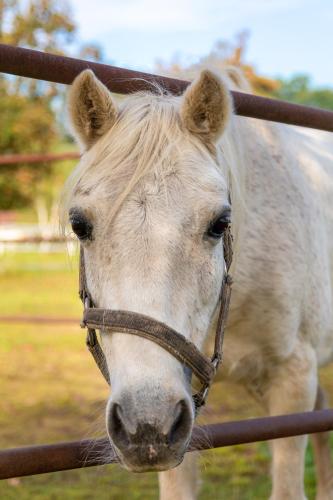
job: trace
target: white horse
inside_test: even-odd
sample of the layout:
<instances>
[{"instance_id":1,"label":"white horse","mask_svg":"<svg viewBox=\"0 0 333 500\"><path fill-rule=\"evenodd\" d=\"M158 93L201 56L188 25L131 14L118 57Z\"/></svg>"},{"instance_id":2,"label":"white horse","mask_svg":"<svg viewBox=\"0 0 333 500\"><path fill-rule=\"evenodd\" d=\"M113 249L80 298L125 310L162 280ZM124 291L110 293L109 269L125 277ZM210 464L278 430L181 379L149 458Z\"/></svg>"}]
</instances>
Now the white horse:
<instances>
[{"instance_id":1,"label":"white horse","mask_svg":"<svg viewBox=\"0 0 333 500\"><path fill-rule=\"evenodd\" d=\"M87 69L76 78L70 90L69 109L74 132L84 152L81 161L68 181L63 210L72 223L84 250L88 288L96 305L105 308L135 311L164 322L190 339L202 350L214 329L221 280L224 272L221 236L232 211L235 254L232 269L234 281L232 301L224 348L224 360L220 375L242 384L262 402L270 415L300 412L322 407L317 373L318 367L330 361L333 354L333 140L330 134L233 116L229 87L247 89L247 84L236 70L228 69L222 79L208 70L203 71L181 97L166 95L157 89L129 96L117 107L106 87ZM160 493L163 500L187 500L195 498L198 490L194 454L187 454L181 464L194 422L191 389L181 364L165 350L149 340L126 334L101 331L102 343L110 374L112 390L106 409L106 425L111 442L124 466L133 471L160 470ZM306 436L273 441L272 500L301 500L305 499L303 483ZM314 436L318 476L317 499L333 499L328 439L326 434Z\"/></svg>"}]
</instances>

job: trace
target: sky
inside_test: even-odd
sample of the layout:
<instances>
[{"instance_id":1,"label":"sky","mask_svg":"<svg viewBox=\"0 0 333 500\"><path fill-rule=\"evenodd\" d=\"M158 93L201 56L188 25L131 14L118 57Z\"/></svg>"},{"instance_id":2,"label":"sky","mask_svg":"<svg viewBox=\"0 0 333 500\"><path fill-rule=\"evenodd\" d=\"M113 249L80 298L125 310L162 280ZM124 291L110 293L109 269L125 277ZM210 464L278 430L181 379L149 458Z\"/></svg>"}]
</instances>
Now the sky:
<instances>
[{"instance_id":1,"label":"sky","mask_svg":"<svg viewBox=\"0 0 333 500\"><path fill-rule=\"evenodd\" d=\"M237 33L246 30L250 32L246 57L247 62L254 64L261 75L287 77L296 73L305 73L310 74L315 85L333 87L333 0L168 0L163 2L159 0L71 0L72 10L79 27L79 38L82 43L94 42L102 47L106 63L144 71L153 71L156 60L171 61L176 55L186 61L195 62L204 55L208 54L217 40L234 40Z\"/></svg>"}]
</instances>

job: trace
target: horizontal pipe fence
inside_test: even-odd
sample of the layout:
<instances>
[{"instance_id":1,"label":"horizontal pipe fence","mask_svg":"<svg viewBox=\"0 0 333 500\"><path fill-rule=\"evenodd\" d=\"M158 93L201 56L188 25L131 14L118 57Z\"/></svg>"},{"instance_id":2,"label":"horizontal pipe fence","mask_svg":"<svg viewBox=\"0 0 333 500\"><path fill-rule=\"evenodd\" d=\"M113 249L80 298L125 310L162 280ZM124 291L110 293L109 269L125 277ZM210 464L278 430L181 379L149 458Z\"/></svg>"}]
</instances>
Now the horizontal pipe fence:
<instances>
[{"instance_id":1,"label":"horizontal pipe fence","mask_svg":"<svg viewBox=\"0 0 333 500\"><path fill-rule=\"evenodd\" d=\"M125 94L140 90L152 90L152 83L157 83L166 90L174 94L181 94L191 82L182 80L145 73L88 61L50 54L28 49L0 44L0 72L52 82L67 84L71 84L75 77L82 71L88 68L92 69L101 81L112 91L116 93ZM333 112L272 99L265 98L240 92L232 91L235 113L242 116L262 119L324 130L333 131Z\"/></svg>"},{"instance_id":2,"label":"horizontal pipe fence","mask_svg":"<svg viewBox=\"0 0 333 500\"><path fill-rule=\"evenodd\" d=\"M22 164L46 163L58 161L78 159L80 156L78 152L66 152L62 153L49 153L27 154L10 154L0 155L0 165Z\"/></svg>"},{"instance_id":3,"label":"horizontal pipe fence","mask_svg":"<svg viewBox=\"0 0 333 500\"><path fill-rule=\"evenodd\" d=\"M87 61L44 53L38 51L0 44L0 72L58 83L71 84L75 77L84 69L91 68L102 82L113 92L125 94L140 90L149 90L153 88L151 83L157 83L167 91L176 94L181 94L190 82L149 74ZM207 449L244 443L249 443L305 434L323 432L333 430L333 409L223 423L194 428L189 451ZM108 438L10 449L0 451L0 479L99 465L117 462L116 456L110 452L110 446ZM233 91L232 95L236 114L243 116L314 128L333 132L333 112L318 109ZM102 458L104 448L108 449L108 459ZM101 459L95 459L98 454Z\"/></svg>"},{"instance_id":4,"label":"horizontal pipe fence","mask_svg":"<svg viewBox=\"0 0 333 500\"><path fill-rule=\"evenodd\" d=\"M224 423L220 423L194 428L192 435L189 451L201 451L213 448L242 444L312 433L324 432L332 429L333 417L333 410L321 410L317 411L251 419ZM31 446L0 451L0 479L6 479L12 477L31 475L71 469L116 463L118 459L110 447L110 441L106 438L102 439L60 443L51 445Z\"/></svg>"}]
</instances>

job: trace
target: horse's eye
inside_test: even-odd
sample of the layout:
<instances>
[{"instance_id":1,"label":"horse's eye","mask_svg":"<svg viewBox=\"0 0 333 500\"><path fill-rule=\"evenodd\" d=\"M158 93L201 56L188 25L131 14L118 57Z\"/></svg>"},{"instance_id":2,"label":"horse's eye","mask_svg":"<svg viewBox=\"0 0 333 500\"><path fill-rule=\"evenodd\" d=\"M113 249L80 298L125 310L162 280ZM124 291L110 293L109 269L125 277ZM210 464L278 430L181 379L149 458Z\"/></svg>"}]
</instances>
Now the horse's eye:
<instances>
[{"instance_id":1,"label":"horse's eye","mask_svg":"<svg viewBox=\"0 0 333 500\"><path fill-rule=\"evenodd\" d=\"M228 227L231 221L231 215L229 210L227 211L226 211L217 218L211 222L211 223L208 230L208 236L212 238L217 239L221 238L224 232Z\"/></svg>"},{"instance_id":2,"label":"horse's eye","mask_svg":"<svg viewBox=\"0 0 333 500\"><path fill-rule=\"evenodd\" d=\"M77 236L81 240L88 240L86 239L92 240L92 233L93 227L92 225L85 216L85 215L78 211L74 209L70 211L70 221L73 231Z\"/></svg>"}]
</instances>

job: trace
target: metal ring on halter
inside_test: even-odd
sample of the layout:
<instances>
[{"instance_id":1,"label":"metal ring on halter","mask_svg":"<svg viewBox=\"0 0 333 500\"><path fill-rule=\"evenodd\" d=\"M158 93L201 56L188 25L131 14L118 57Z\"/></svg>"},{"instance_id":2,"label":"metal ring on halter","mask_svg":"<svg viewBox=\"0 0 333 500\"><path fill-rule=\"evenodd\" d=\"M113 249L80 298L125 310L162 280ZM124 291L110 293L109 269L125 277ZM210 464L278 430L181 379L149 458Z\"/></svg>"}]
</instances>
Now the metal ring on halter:
<instances>
[{"instance_id":1,"label":"metal ring on halter","mask_svg":"<svg viewBox=\"0 0 333 500\"><path fill-rule=\"evenodd\" d=\"M201 397L202 405L204 405L209 391L210 385L207 385L207 387L205 387L201 394Z\"/></svg>"},{"instance_id":2,"label":"metal ring on halter","mask_svg":"<svg viewBox=\"0 0 333 500\"><path fill-rule=\"evenodd\" d=\"M215 355L212 359L211 362L215 369L216 371L217 369L217 368L221 360L218 356Z\"/></svg>"}]
</instances>

